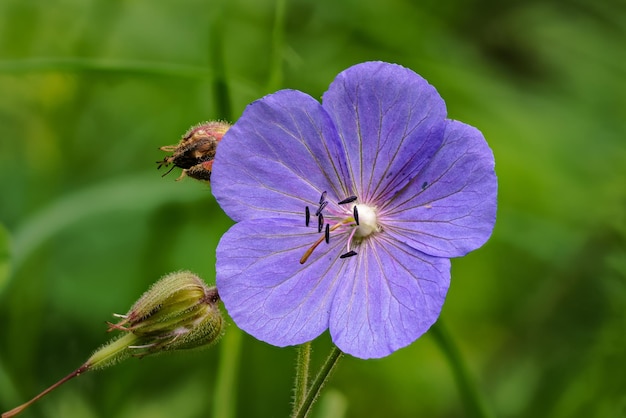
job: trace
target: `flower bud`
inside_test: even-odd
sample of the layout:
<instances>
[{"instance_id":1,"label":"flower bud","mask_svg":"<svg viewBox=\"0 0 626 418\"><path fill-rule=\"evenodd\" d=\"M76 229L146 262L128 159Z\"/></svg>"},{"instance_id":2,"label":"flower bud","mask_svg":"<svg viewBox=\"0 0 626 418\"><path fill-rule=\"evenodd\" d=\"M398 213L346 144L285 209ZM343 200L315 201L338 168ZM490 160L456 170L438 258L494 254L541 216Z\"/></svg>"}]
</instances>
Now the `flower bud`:
<instances>
[{"instance_id":1,"label":"flower bud","mask_svg":"<svg viewBox=\"0 0 626 418\"><path fill-rule=\"evenodd\" d=\"M200 123L188 130L177 145L164 146L159 149L164 151L174 153L170 156L166 157L161 161L158 161L158 168L166 167L173 163L173 167L163 175L167 174L175 167L183 168L181 176L176 180L179 180L187 176L201 181L210 182L211 173L213 161L217 148L218 144L231 125L225 122L218 121Z\"/></svg>"},{"instance_id":2,"label":"flower bud","mask_svg":"<svg viewBox=\"0 0 626 418\"><path fill-rule=\"evenodd\" d=\"M64 383L88 371L103 368L114 364L129 357L138 357L170 351L192 349L207 347L217 342L222 335L223 321L218 305L219 297L216 287L209 287L197 276L187 271L182 271L166 275L154 284L131 308L126 315L115 315L122 319L116 324L109 323L109 331L118 330L125 332L99 349L80 367L27 402L3 414L2 418L14 417L36 401Z\"/></svg>"},{"instance_id":3,"label":"flower bud","mask_svg":"<svg viewBox=\"0 0 626 418\"><path fill-rule=\"evenodd\" d=\"M117 324L109 323L109 331L118 330L126 333L95 352L87 362L94 368L105 367L130 356L142 358L147 355L168 351L207 347L218 341L222 334L223 320L218 307L219 296L215 287L210 288L197 276L187 271L181 271L165 276L155 283L131 308L126 315L115 315L121 319Z\"/></svg>"}]
</instances>

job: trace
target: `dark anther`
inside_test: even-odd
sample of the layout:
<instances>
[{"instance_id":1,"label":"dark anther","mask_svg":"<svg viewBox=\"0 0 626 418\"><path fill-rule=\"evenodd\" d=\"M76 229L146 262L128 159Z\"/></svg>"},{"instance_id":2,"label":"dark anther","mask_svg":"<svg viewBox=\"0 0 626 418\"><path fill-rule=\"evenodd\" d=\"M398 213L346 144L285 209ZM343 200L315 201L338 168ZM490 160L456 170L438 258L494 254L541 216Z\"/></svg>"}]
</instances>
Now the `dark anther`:
<instances>
[{"instance_id":1,"label":"dark anther","mask_svg":"<svg viewBox=\"0 0 626 418\"><path fill-rule=\"evenodd\" d=\"M310 211L308 206L306 206L305 211L305 224L308 228L310 221Z\"/></svg>"},{"instance_id":2,"label":"dark anther","mask_svg":"<svg viewBox=\"0 0 626 418\"><path fill-rule=\"evenodd\" d=\"M426 180L425 183L424 181L421 187L423 191L428 185L428 183Z\"/></svg>"},{"instance_id":3,"label":"dark anther","mask_svg":"<svg viewBox=\"0 0 626 418\"><path fill-rule=\"evenodd\" d=\"M324 223L324 218L322 214L319 214L318 217L318 232L319 234L322 230Z\"/></svg>"},{"instance_id":4,"label":"dark anther","mask_svg":"<svg viewBox=\"0 0 626 418\"><path fill-rule=\"evenodd\" d=\"M328 201L325 201L321 203L315 214L317 216L319 216L323 210L328 204Z\"/></svg>"},{"instance_id":5,"label":"dark anther","mask_svg":"<svg viewBox=\"0 0 626 418\"><path fill-rule=\"evenodd\" d=\"M341 260L342 259L350 257L357 255L357 253L353 250L350 251L341 255L340 256Z\"/></svg>"},{"instance_id":6,"label":"dark anther","mask_svg":"<svg viewBox=\"0 0 626 418\"><path fill-rule=\"evenodd\" d=\"M355 196L351 196L338 202L339 205L345 204L353 202L357 200L357 197Z\"/></svg>"},{"instance_id":7,"label":"dark anther","mask_svg":"<svg viewBox=\"0 0 626 418\"><path fill-rule=\"evenodd\" d=\"M319 200L319 204L321 205L325 200L327 193L327 191L323 191Z\"/></svg>"},{"instance_id":8,"label":"dark anther","mask_svg":"<svg viewBox=\"0 0 626 418\"><path fill-rule=\"evenodd\" d=\"M327 244L329 243L330 235L330 225L327 223L325 227L325 240Z\"/></svg>"},{"instance_id":9,"label":"dark anther","mask_svg":"<svg viewBox=\"0 0 626 418\"><path fill-rule=\"evenodd\" d=\"M359 225L359 220L357 206L355 205L353 209L353 215L356 225Z\"/></svg>"}]
</instances>

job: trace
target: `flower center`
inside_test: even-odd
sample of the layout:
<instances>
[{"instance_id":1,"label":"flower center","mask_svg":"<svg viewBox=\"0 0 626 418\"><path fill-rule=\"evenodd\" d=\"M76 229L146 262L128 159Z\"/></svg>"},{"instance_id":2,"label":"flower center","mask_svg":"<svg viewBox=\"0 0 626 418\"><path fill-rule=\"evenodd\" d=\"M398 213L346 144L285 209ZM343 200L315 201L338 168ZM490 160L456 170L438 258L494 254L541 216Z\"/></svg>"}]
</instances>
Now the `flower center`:
<instances>
[{"instance_id":1,"label":"flower center","mask_svg":"<svg viewBox=\"0 0 626 418\"><path fill-rule=\"evenodd\" d=\"M319 200L319 206L313 215L317 217L317 227L318 233L323 234L305 253L300 259L300 263L304 264L308 259L314 250L323 242L329 243L331 234L336 235L342 234L347 237L346 252L340 255L340 258L348 258L357 255L357 252L351 249L354 241L359 242L374 233L380 230L377 220L376 208L365 204L356 203L349 206L347 205L357 201L357 196L351 196L337 203L343 210L325 210L329 203L326 199L326 192L323 192ZM308 205L305 209L305 224L308 228L311 220L311 211Z\"/></svg>"},{"instance_id":2,"label":"flower center","mask_svg":"<svg viewBox=\"0 0 626 418\"><path fill-rule=\"evenodd\" d=\"M373 207L363 204L356 204L353 208L353 212L357 227L356 225L355 238L364 238L375 232L379 229L377 222L377 218L375 210Z\"/></svg>"}]
</instances>

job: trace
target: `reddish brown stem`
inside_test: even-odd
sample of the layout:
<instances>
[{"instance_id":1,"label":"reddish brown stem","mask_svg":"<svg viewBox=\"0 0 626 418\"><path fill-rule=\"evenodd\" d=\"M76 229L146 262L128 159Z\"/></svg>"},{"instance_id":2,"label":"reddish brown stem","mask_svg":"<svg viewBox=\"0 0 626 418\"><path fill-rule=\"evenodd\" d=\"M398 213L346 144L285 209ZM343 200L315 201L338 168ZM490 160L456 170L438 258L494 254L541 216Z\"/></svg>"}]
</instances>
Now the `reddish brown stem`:
<instances>
[{"instance_id":1,"label":"reddish brown stem","mask_svg":"<svg viewBox=\"0 0 626 418\"><path fill-rule=\"evenodd\" d=\"M88 363L86 363L80 367L48 388L43 391L39 394L27 402L13 409L2 414L0 418L11 418L17 415L32 404L50 392L73 378L77 377L81 374L89 370L90 366Z\"/></svg>"}]
</instances>

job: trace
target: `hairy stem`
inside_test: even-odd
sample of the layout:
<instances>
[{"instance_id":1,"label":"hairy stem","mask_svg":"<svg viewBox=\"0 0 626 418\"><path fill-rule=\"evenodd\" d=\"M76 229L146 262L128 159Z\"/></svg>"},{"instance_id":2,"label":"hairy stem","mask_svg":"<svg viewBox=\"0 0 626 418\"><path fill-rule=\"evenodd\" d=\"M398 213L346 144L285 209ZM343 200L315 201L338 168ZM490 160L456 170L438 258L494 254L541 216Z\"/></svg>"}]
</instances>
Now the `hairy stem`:
<instances>
[{"instance_id":1,"label":"hairy stem","mask_svg":"<svg viewBox=\"0 0 626 418\"><path fill-rule=\"evenodd\" d=\"M300 407L296 410L292 416L292 418L306 418L310 412L313 404L317 399L323 387L328 380L332 372L337 364L343 353L335 346L333 345L330 353L309 389Z\"/></svg>"},{"instance_id":2,"label":"hairy stem","mask_svg":"<svg viewBox=\"0 0 626 418\"><path fill-rule=\"evenodd\" d=\"M307 393L309 384L309 374L311 354L311 343L307 342L297 347L296 374L294 384L294 395L292 412L294 415L301 406Z\"/></svg>"}]
</instances>

